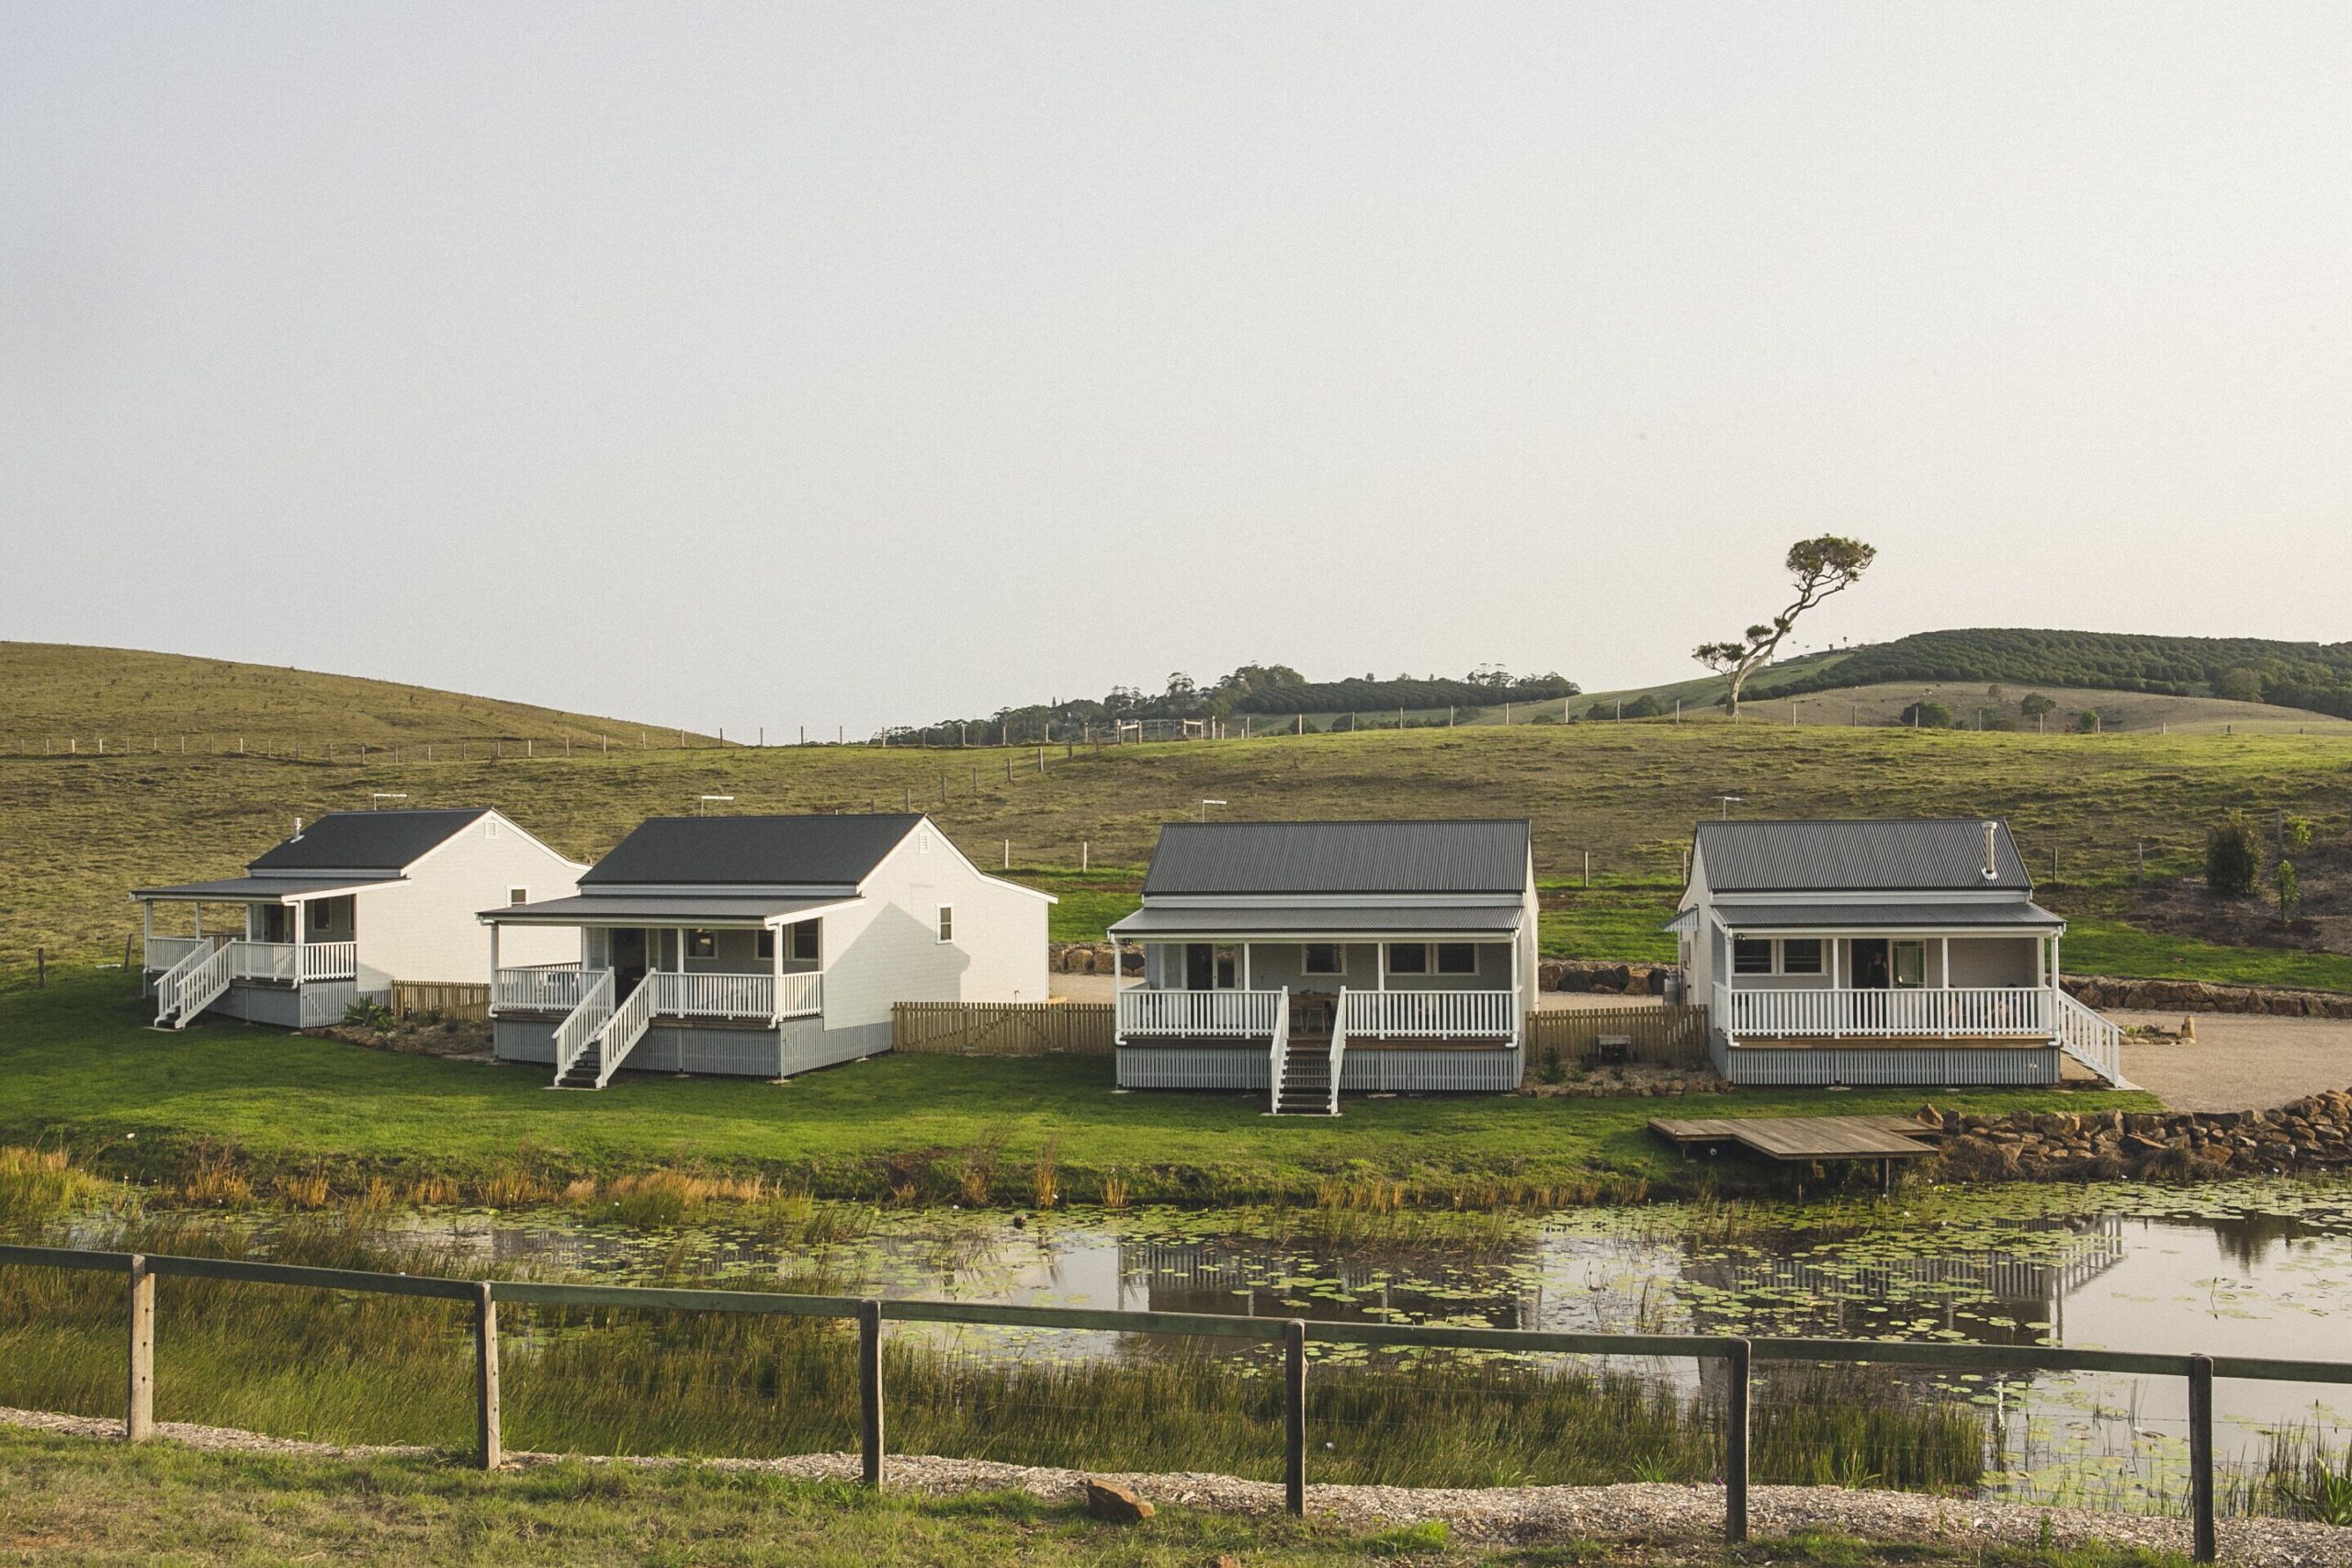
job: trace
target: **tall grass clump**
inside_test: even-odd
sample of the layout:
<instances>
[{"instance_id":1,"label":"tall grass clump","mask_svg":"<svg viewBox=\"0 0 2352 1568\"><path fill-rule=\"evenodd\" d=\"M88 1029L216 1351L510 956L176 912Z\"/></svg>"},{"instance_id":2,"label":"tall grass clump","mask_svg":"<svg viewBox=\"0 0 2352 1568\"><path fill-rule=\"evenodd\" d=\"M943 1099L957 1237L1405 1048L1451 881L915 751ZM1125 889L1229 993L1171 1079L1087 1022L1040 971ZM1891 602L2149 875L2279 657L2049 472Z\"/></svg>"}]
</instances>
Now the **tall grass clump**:
<instances>
[{"instance_id":1,"label":"tall grass clump","mask_svg":"<svg viewBox=\"0 0 2352 1568\"><path fill-rule=\"evenodd\" d=\"M139 1201L133 1189L100 1179L75 1167L64 1149L45 1150L0 1146L0 1236L31 1238L44 1224L96 1210L118 1213L136 1213Z\"/></svg>"}]
</instances>

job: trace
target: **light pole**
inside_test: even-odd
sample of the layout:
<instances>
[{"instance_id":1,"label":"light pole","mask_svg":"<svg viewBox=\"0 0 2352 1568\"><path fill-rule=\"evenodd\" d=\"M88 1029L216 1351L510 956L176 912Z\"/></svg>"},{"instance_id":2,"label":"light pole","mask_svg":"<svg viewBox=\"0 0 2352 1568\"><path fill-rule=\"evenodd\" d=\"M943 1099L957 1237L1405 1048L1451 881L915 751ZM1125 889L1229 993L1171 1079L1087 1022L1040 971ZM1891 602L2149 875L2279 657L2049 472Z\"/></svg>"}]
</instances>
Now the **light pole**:
<instances>
[{"instance_id":1,"label":"light pole","mask_svg":"<svg viewBox=\"0 0 2352 1568\"><path fill-rule=\"evenodd\" d=\"M1721 807L1721 818L1727 820L1729 805L1744 803L1744 797L1727 794L1719 796Z\"/></svg>"},{"instance_id":2,"label":"light pole","mask_svg":"<svg viewBox=\"0 0 2352 1568\"><path fill-rule=\"evenodd\" d=\"M737 798L730 795L721 795L705 794L697 796L696 817L707 816L707 805L714 803L731 803Z\"/></svg>"},{"instance_id":3,"label":"light pole","mask_svg":"<svg viewBox=\"0 0 2352 1568\"><path fill-rule=\"evenodd\" d=\"M1224 807L1229 803L1225 800L1213 798L1204 798L1199 801L1197 816L1199 821L1205 822L1206 811L1211 807Z\"/></svg>"}]
</instances>

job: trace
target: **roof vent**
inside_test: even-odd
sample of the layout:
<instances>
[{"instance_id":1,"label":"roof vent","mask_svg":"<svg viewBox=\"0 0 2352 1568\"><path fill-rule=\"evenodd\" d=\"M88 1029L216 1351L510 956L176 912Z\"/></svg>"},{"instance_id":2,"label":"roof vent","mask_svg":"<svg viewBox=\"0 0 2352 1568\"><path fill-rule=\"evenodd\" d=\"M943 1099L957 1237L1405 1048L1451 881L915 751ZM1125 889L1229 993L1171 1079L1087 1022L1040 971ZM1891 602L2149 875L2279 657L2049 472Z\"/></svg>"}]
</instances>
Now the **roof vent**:
<instances>
[{"instance_id":1,"label":"roof vent","mask_svg":"<svg viewBox=\"0 0 2352 1568\"><path fill-rule=\"evenodd\" d=\"M1987 883L1996 880L1998 875L1996 848L1997 822L1987 821L1983 824L1984 850L1981 875Z\"/></svg>"},{"instance_id":2,"label":"roof vent","mask_svg":"<svg viewBox=\"0 0 2352 1568\"><path fill-rule=\"evenodd\" d=\"M293 830L290 841L298 841L302 838L303 830L303 818L298 816L293 820Z\"/></svg>"}]
</instances>

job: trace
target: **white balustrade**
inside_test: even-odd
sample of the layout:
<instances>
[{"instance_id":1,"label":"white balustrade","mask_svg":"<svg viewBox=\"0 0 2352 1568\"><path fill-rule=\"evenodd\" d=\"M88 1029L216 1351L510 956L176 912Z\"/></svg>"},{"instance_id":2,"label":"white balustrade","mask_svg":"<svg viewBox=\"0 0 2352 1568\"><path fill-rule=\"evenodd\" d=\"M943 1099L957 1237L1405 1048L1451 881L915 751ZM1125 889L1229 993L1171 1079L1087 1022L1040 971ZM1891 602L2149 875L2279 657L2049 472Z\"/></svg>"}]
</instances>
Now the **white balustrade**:
<instances>
[{"instance_id":1,"label":"white balustrade","mask_svg":"<svg viewBox=\"0 0 2352 1568\"><path fill-rule=\"evenodd\" d=\"M775 1016L774 976L769 974L714 973L680 973L663 971L648 975L645 983L655 990L650 1001L654 1013L663 1016L770 1020Z\"/></svg>"},{"instance_id":2,"label":"white balustrade","mask_svg":"<svg viewBox=\"0 0 2352 1568\"><path fill-rule=\"evenodd\" d=\"M2121 1032L2119 1026L2061 991L2057 995L2057 1039L2063 1051L2091 1069L2117 1089L2132 1088L2121 1070Z\"/></svg>"},{"instance_id":3,"label":"white balustrade","mask_svg":"<svg viewBox=\"0 0 2352 1568\"><path fill-rule=\"evenodd\" d=\"M356 942L341 942L303 943L298 947L298 978L302 981L356 978Z\"/></svg>"},{"instance_id":4,"label":"white balustrade","mask_svg":"<svg viewBox=\"0 0 2352 1568\"><path fill-rule=\"evenodd\" d=\"M553 1038L557 1059L556 1082L562 1082L587 1046L600 1033L614 1016L615 973L608 969L594 972L574 1010L557 1026Z\"/></svg>"},{"instance_id":5,"label":"white balustrade","mask_svg":"<svg viewBox=\"0 0 2352 1568\"><path fill-rule=\"evenodd\" d=\"M1117 1022L1119 1034L1250 1038L1268 1037L1276 1033L1278 1006L1286 992L1275 990L1199 990L1146 988L1123 989L1119 992Z\"/></svg>"},{"instance_id":6,"label":"white balustrade","mask_svg":"<svg viewBox=\"0 0 2352 1568\"><path fill-rule=\"evenodd\" d=\"M1515 1035L1519 1027L1517 992L1510 990L1349 990L1343 992L1341 1027L1352 1038L1459 1038Z\"/></svg>"},{"instance_id":7,"label":"white balustrade","mask_svg":"<svg viewBox=\"0 0 2352 1568\"><path fill-rule=\"evenodd\" d=\"M1733 1037L2007 1037L2052 1039L2057 1031L2051 990L2036 987L1795 988L1786 989L1742 988L1716 985L1718 1024Z\"/></svg>"},{"instance_id":8,"label":"white balustrade","mask_svg":"<svg viewBox=\"0 0 2352 1568\"><path fill-rule=\"evenodd\" d=\"M823 1010L823 971L784 974L780 978L775 998L775 1016L781 1019L820 1015Z\"/></svg>"},{"instance_id":9,"label":"white balustrade","mask_svg":"<svg viewBox=\"0 0 2352 1568\"><path fill-rule=\"evenodd\" d=\"M170 936L151 936L145 940L143 964L145 969L152 972L168 972L195 953L209 950L217 944L215 938L204 936L174 937Z\"/></svg>"},{"instance_id":10,"label":"white balustrade","mask_svg":"<svg viewBox=\"0 0 2352 1568\"><path fill-rule=\"evenodd\" d=\"M491 1000L493 1010L568 1012L578 1006L592 975L598 974L574 963L500 968L494 976Z\"/></svg>"}]
</instances>

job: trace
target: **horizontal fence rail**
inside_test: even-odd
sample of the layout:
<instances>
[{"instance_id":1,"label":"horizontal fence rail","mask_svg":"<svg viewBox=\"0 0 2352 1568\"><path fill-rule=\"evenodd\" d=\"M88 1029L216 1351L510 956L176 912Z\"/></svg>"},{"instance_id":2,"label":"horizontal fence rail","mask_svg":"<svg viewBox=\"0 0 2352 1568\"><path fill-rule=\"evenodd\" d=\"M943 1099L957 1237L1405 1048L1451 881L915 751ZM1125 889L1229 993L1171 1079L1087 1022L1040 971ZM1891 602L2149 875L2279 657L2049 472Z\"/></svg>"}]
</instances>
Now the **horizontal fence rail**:
<instances>
[{"instance_id":1,"label":"horizontal fence rail","mask_svg":"<svg viewBox=\"0 0 2352 1568\"><path fill-rule=\"evenodd\" d=\"M1011 1003L900 1002L892 1008L893 1051L904 1054L989 1056L1027 1056L1056 1054L1109 1055L1114 1049L1114 1009L1110 1003L1042 1002Z\"/></svg>"},{"instance_id":2,"label":"horizontal fence rail","mask_svg":"<svg viewBox=\"0 0 2352 1568\"><path fill-rule=\"evenodd\" d=\"M1969 987L1748 989L1717 984L1716 999L1724 1027L1734 1037L1846 1036L2014 1037L2050 1040L2055 1032L2054 991L2034 987Z\"/></svg>"},{"instance_id":3,"label":"horizontal fence rail","mask_svg":"<svg viewBox=\"0 0 2352 1568\"><path fill-rule=\"evenodd\" d=\"M1721 1361L1726 1367L1725 1534L1736 1541L1747 1538L1748 1416L1753 1362L1831 1362L1981 1371L2090 1372L2183 1378L2189 1385L2194 1555L2205 1562L2216 1557L2211 1382L2217 1378L2352 1386L2352 1362L2032 1346L1554 1331L1384 1323L1329 1322L1217 1314L927 1300L892 1300L742 1291L460 1279L126 1252L0 1245L0 1265L118 1273L129 1281L130 1371L125 1435L134 1439L152 1435L156 1279L182 1277L467 1302L474 1305L480 1460L489 1469L499 1463L497 1303L787 1315L859 1322L865 1475L871 1483L883 1478L879 1325L890 1321L1188 1336L1282 1344L1285 1361L1285 1494L1289 1512L1304 1513L1306 1341L1350 1345Z\"/></svg>"},{"instance_id":4,"label":"horizontal fence rail","mask_svg":"<svg viewBox=\"0 0 2352 1568\"><path fill-rule=\"evenodd\" d=\"M1559 1009L1528 1013L1525 1040L1531 1061L1540 1068L1552 1055L1565 1065L1604 1066L1621 1062L1667 1066L1698 1066L1709 1060L1709 1010L1704 1007L1668 1005Z\"/></svg>"}]
</instances>

